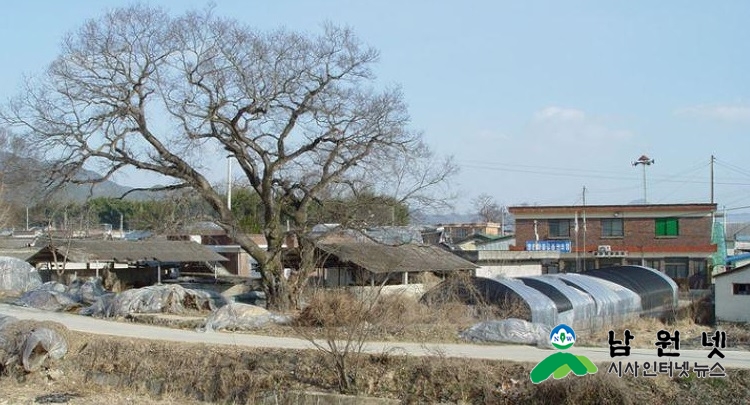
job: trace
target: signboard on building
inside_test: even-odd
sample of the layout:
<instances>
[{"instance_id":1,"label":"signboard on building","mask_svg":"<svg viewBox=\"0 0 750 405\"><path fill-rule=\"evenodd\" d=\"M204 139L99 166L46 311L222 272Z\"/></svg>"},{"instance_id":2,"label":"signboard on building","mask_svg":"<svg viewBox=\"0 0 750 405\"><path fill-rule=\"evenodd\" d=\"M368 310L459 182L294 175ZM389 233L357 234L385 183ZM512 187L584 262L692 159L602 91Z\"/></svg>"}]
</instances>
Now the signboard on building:
<instances>
[{"instance_id":1,"label":"signboard on building","mask_svg":"<svg viewBox=\"0 0 750 405\"><path fill-rule=\"evenodd\" d=\"M571 240L542 240L538 241L526 241L526 251L557 251L567 253L571 251Z\"/></svg>"}]
</instances>

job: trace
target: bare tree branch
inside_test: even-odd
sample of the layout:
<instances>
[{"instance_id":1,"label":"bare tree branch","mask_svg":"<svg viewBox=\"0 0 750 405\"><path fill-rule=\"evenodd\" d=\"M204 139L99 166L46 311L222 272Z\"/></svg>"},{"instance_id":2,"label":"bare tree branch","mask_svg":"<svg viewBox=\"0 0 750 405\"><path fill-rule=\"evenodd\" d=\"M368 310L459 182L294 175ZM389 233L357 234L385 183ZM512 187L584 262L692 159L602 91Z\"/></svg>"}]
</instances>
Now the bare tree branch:
<instances>
[{"instance_id":1,"label":"bare tree branch","mask_svg":"<svg viewBox=\"0 0 750 405\"><path fill-rule=\"evenodd\" d=\"M302 235L310 228L308 214L311 204L335 184L347 181L362 184L363 175L395 161L408 162L415 150L417 158L427 152L419 134L408 130L409 117L400 89L374 90L372 68L378 59L378 52L360 42L350 29L326 25L317 37L288 31L259 32L231 19L217 18L210 10L173 16L158 8L138 5L114 10L85 24L65 39L60 53L42 77L27 82L26 88L1 111L0 118L34 140L53 164L52 171L60 181L83 181L75 175L86 167L104 174L90 181L100 181L131 167L172 178L178 187L189 187L215 210L218 224L260 263L270 307L288 307L289 285L283 276L282 247L288 234L282 222L291 221L293 234ZM211 163L230 155L261 201L263 230L268 245L263 248L238 230L238 220L224 202L223 191L208 182ZM452 174L453 164L419 174L409 172L417 167L411 161L399 182L398 195L405 201L427 199L428 191Z\"/></svg>"}]
</instances>

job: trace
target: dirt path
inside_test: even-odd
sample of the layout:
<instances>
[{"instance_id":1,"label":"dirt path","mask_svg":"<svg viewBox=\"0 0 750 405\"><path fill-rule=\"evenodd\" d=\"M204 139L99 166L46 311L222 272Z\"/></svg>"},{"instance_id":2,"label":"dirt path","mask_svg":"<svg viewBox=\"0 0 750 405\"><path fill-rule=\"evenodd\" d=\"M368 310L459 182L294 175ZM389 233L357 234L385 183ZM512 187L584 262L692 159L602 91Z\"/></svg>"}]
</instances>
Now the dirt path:
<instances>
[{"instance_id":1,"label":"dirt path","mask_svg":"<svg viewBox=\"0 0 750 405\"><path fill-rule=\"evenodd\" d=\"M167 341L264 348L291 349L314 349L312 343L303 339L257 335L241 333L201 332L130 323L111 321L64 313L51 312L5 304L0 304L0 313L22 319L57 321L72 330L93 334ZM445 344L398 342L367 342L364 351L370 353L387 353L396 355L427 356L439 355L449 357L469 358L538 363L549 355L551 351L528 346L505 345ZM681 362L688 361L692 367L695 363L712 366L718 359L707 359L709 350L681 350L678 358L657 357L655 349L633 349L628 358L621 357L614 359L629 362L677 361ZM726 357L719 361L726 368L737 368L750 369L750 352L727 349L722 350ZM586 356L595 363L608 363L612 361L608 348L576 347L571 350L574 354Z\"/></svg>"}]
</instances>

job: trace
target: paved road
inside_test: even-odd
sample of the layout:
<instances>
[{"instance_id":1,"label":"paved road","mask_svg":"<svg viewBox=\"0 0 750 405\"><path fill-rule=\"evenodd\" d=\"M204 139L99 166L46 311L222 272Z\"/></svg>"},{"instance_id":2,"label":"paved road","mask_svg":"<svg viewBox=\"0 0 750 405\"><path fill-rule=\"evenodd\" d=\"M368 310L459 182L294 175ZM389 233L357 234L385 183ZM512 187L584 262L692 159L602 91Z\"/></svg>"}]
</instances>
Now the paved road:
<instances>
[{"instance_id":1,"label":"paved road","mask_svg":"<svg viewBox=\"0 0 750 405\"><path fill-rule=\"evenodd\" d=\"M32 308L19 307L0 303L0 314L8 315L21 319L56 321L75 331L104 335L175 342L198 343L247 347L289 349L310 349L314 348L311 342L303 339L255 335L242 333L200 332L132 323L125 323L70 314L44 311ZM368 342L363 351L370 353L387 353L417 356L433 356L437 354L450 357L499 360L538 363L553 352L529 346L513 345L437 344L425 344L402 342ZM646 362L661 361L690 362L691 369L695 363L712 366L718 358L708 359L709 350L680 350L680 356L675 358L657 357L655 349L632 349L630 357L620 357L613 359L625 362ZM750 369L750 351L722 350L726 357L720 360L721 365L727 368L739 368ZM596 363L612 363L608 348L576 347L570 351L577 355L583 355Z\"/></svg>"}]
</instances>

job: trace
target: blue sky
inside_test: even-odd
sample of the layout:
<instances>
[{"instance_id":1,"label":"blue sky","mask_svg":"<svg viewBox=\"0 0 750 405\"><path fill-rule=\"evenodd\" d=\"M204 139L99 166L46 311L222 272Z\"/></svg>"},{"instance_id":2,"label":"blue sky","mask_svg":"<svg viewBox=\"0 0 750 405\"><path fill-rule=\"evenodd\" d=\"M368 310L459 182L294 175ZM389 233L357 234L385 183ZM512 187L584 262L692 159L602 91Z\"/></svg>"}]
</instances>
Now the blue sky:
<instances>
[{"instance_id":1,"label":"blue sky","mask_svg":"<svg viewBox=\"0 0 750 405\"><path fill-rule=\"evenodd\" d=\"M456 211L470 212L470 199L487 192L503 205L530 204L553 205L582 204L582 187L586 187L586 204L626 204L643 198L642 168L631 163L644 154L656 161L647 170L648 201L653 203L708 202L710 197L710 156L715 155L715 198L720 207L737 210L750 204L750 85L747 75L750 70L750 23L750 2L622 1L477 1L455 2L431 1L291 1L261 2L216 0L216 14L233 17L261 29L286 27L315 33L324 21L353 27L363 41L381 50L381 62L375 67L381 84L401 84L412 118L412 128L424 132L425 139L440 154L452 154L462 169L451 185L457 194ZM0 93L5 99L16 92L23 75L37 73L57 55L61 36L108 8L130 4L127 0L103 2L71 0L18 2L5 7L1 35ZM178 13L189 8L203 8L209 3L197 1L151 1Z\"/></svg>"}]
</instances>

